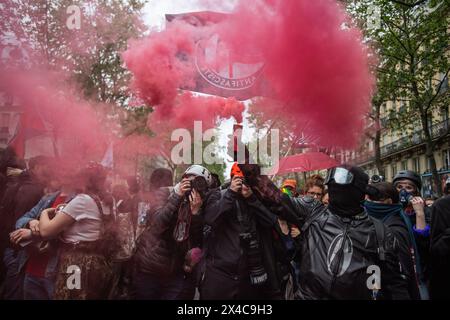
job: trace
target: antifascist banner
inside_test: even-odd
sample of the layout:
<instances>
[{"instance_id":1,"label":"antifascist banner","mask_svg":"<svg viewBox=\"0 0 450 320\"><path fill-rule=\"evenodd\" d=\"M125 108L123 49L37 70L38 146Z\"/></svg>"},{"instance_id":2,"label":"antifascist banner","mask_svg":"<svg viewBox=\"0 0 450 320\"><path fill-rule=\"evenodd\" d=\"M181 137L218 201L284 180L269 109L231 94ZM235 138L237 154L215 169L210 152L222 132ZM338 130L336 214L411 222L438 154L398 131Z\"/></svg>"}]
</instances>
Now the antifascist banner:
<instances>
[{"instance_id":1,"label":"antifascist banner","mask_svg":"<svg viewBox=\"0 0 450 320\"><path fill-rule=\"evenodd\" d=\"M240 100L246 100L256 96L261 96L267 92L267 85L264 79L264 63L259 55L254 53L235 55L226 46L217 34L212 34L209 38L205 38L197 40L193 59L194 67L198 75L196 82L196 88L192 91L224 97L234 97ZM169 15L165 15L168 23L180 19L194 26L203 26L222 22L227 16L227 14L207 11L199 12Z\"/></svg>"}]
</instances>

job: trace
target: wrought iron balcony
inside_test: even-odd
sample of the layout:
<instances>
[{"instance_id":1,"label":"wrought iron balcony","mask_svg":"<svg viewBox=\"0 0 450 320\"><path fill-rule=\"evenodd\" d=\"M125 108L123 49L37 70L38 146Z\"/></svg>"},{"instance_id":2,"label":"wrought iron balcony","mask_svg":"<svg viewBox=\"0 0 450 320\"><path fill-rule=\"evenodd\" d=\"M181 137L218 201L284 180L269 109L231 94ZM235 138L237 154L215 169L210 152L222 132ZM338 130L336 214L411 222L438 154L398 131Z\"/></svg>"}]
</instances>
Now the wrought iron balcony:
<instances>
[{"instance_id":1,"label":"wrought iron balcony","mask_svg":"<svg viewBox=\"0 0 450 320\"><path fill-rule=\"evenodd\" d=\"M381 147L381 156L386 156L393 153L397 152L412 146L418 145L424 143L425 139L425 135L424 135L423 131L416 131L411 136L403 137L391 143ZM448 119L430 127L431 135L433 139L437 138L449 132L449 121Z\"/></svg>"}]
</instances>

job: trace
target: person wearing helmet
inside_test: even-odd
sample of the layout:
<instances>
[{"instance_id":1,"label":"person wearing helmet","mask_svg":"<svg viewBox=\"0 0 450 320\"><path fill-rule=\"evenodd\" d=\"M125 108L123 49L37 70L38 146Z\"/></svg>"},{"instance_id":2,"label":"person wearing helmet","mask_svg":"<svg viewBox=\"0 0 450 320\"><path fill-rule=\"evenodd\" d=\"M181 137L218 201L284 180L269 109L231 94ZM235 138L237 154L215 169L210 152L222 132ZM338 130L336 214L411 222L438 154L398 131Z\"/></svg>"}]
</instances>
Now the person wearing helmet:
<instances>
[{"instance_id":1,"label":"person wearing helmet","mask_svg":"<svg viewBox=\"0 0 450 320\"><path fill-rule=\"evenodd\" d=\"M420 192L422 185L421 176L414 172L409 170L401 170L394 176L393 183L398 192L399 192L400 202L403 206L405 213L410 220L413 227L413 231L416 241L418 247L417 258L420 262L422 272L420 281L426 283L427 283L429 252L430 241L429 243L430 229L431 211L429 207L426 206ZM422 296L426 295L424 292Z\"/></svg>"},{"instance_id":2,"label":"person wearing helmet","mask_svg":"<svg viewBox=\"0 0 450 320\"><path fill-rule=\"evenodd\" d=\"M140 237L137 246L135 257L136 270L133 276L132 284L135 298L141 300L190 300L194 298L195 290L195 282L196 264L199 260L199 250L202 246L203 219L202 214L204 201L207 196L211 182L211 173L201 165L193 165L185 171L180 182L171 190L164 188L154 197L148 217L147 227Z\"/></svg>"},{"instance_id":3,"label":"person wearing helmet","mask_svg":"<svg viewBox=\"0 0 450 320\"><path fill-rule=\"evenodd\" d=\"M398 171L393 180L393 184L399 193L400 201L404 208L405 213L409 216L414 227L414 230L416 234L428 237L429 233L429 217L426 217L425 202L421 196L420 191L422 184L420 176L415 172L408 170Z\"/></svg>"},{"instance_id":4,"label":"person wearing helmet","mask_svg":"<svg viewBox=\"0 0 450 320\"><path fill-rule=\"evenodd\" d=\"M369 176L359 167L343 165L329 170L325 183L328 187L330 198L328 207L311 197L294 198L283 195L282 203L285 210L292 210L299 217L302 241L298 256L301 257L299 263L300 270L299 287L299 294L302 299L356 299L360 300L381 299L409 299L406 281L399 266L398 251L392 232L380 222L368 216L362 204L368 191Z\"/></svg>"}]
</instances>

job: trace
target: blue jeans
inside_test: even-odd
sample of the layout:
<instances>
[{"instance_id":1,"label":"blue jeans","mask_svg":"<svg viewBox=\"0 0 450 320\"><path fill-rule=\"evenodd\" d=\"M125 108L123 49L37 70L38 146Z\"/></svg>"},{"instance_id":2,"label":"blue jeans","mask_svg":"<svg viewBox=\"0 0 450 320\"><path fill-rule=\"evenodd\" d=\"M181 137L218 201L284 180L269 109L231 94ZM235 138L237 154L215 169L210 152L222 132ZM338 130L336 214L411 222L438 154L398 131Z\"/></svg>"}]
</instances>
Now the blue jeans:
<instances>
[{"instance_id":1,"label":"blue jeans","mask_svg":"<svg viewBox=\"0 0 450 320\"><path fill-rule=\"evenodd\" d=\"M8 300L23 300L23 273L19 271L19 259L16 251L10 248L6 248L4 254L3 261L6 268L6 273L4 282L3 295L3 299Z\"/></svg>"},{"instance_id":2,"label":"blue jeans","mask_svg":"<svg viewBox=\"0 0 450 320\"><path fill-rule=\"evenodd\" d=\"M138 271L134 274L133 281L133 288L135 299L140 300L193 300L195 292L195 284L191 277L183 274L173 275L172 277L166 278Z\"/></svg>"},{"instance_id":3,"label":"blue jeans","mask_svg":"<svg viewBox=\"0 0 450 320\"><path fill-rule=\"evenodd\" d=\"M24 300L51 300L53 296L54 290L54 286L55 280L42 277L35 277L29 274L25 274L24 283Z\"/></svg>"}]
</instances>

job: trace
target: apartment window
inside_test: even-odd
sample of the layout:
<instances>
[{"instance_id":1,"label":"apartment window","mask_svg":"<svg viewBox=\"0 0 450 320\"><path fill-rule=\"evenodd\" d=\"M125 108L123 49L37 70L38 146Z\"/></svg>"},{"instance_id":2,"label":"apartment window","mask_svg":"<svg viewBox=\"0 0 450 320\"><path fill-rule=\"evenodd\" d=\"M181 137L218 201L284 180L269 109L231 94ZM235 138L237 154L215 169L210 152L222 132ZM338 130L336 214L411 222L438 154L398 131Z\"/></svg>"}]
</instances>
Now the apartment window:
<instances>
[{"instance_id":1,"label":"apartment window","mask_svg":"<svg viewBox=\"0 0 450 320\"><path fill-rule=\"evenodd\" d=\"M407 160L405 160L401 162L401 170L408 170L408 165Z\"/></svg>"},{"instance_id":2,"label":"apartment window","mask_svg":"<svg viewBox=\"0 0 450 320\"><path fill-rule=\"evenodd\" d=\"M418 157L413 159L413 168L415 172L420 173L421 173L420 162L420 158Z\"/></svg>"},{"instance_id":3,"label":"apartment window","mask_svg":"<svg viewBox=\"0 0 450 320\"><path fill-rule=\"evenodd\" d=\"M448 170L449 168L450 170L450 149L448 149L443 151L443 159L444 169Z\"/></svg>"},{"instance_id":4,"label":"apartment window","mask_svg":"<svg viewBox=\"0 0 450 320\"><path fill-rule=\"evenodd\" d=\"M393 164L391 167L392 177L393 177L395 176L397 172L397 168L396 164Z\"/></svg>"},{"instance_id":5,"label":"apartment window","mask_svg":"<svg viewBox=\"0 0 450 320\"><path fill-rule=\"evenodd\" d=\"M442 80L442 85L439 92L441 94L445 93L449 88L449 79L447 75L443 74L441 74L440 79L441 82Z\"/></svg>"},{"instance_id":6,"label":"apartment window","mask_svg":"<svg viewBox=\"0 0 450 320\"><path fill-rule=\"evenodd\" d=\"M429 158L427 158L427 162L426 160L427 166L426 171L429 172L431 171L431 159Z\"/></svg>"}]
</instances>

